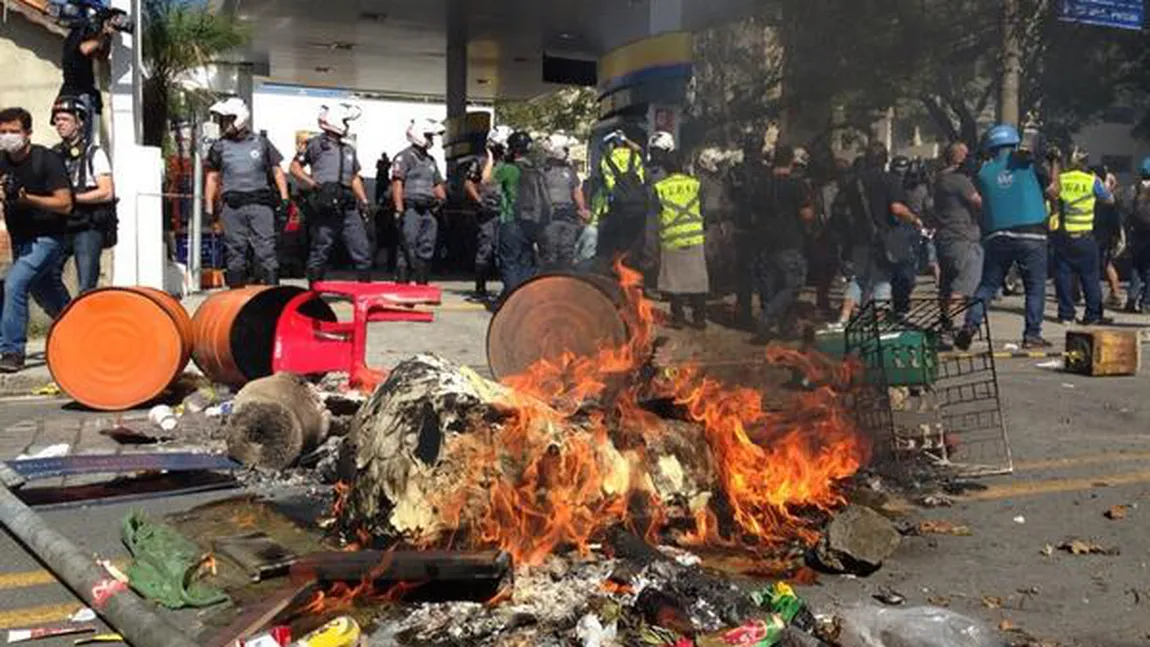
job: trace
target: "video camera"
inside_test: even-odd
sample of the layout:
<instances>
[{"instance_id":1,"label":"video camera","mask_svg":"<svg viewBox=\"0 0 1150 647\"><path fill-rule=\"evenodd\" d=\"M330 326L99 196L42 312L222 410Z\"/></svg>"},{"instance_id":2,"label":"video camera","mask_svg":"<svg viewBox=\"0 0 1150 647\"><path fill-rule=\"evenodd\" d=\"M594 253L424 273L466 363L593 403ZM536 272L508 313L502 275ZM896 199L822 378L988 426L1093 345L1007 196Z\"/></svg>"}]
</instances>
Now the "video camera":
<instances>
[{"instance_id":1,"label":"video camera","mask_svg":"<svg viewBox=\"0 0 1150 647\"><path fill-rule=\"evenodd\" d=\"M101 30L107 24L117 31L132 34L135 26L130 16L123 10L111 7L107 4L107 0L52 0L48 9L50 14L61 24L71 29L82 27L86 33L95 33Z\"/></svg>"}]
</instances>

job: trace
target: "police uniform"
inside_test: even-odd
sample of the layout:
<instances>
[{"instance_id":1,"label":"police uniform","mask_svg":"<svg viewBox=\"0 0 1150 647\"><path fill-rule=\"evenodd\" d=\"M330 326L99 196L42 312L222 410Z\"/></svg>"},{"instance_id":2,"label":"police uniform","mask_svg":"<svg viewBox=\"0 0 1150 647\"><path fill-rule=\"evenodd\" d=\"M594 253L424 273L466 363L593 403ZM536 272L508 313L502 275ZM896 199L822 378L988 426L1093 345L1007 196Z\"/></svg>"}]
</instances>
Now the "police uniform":
<instances>
[{"instance_id":1,"label":"police uniform","mask_svg":"<svg viewBox=\"0 0 1150 647\"><path fill-rule=\"evenodd\" d=\"M574 169L565 161L552 159L546 162L543 171L544 186L550 208L550 220L544 227L539 240L540 264L543 271L553 271L572 268L575 262L576 245L583 225L573 195L580 185L579 179Z\"/></svg>"},{"instance_id":2,"label":"police uniform","mask_svg":"<svg viewBox=\"0 0 1150 647\"><path fill-rule=\"evenodd\" d=\"M223 225L226 256L226 280L229 287L242 287L252 278L270 284L278 283L278 262L275 246L275 221L274 208L279 202L279 197L272 185L271 173L282 161L282 157L276 148L264 137L245 131L239 138L226 137L218 140L210 147L207 162L208 169L219 173L223 204L220 216ZM249 246L259 273L258 277L251 277L248 266L248 254Z\"/></svg>"},{"instance_id":3,"label":"police uniform","mask_svg":"<svg viewBox=\"0 0 1150 647\"><path fill-rule=\"evenodd\" d=\"M481 200L476 206L477 239L476 244L475 269L478 279L478 285L482 285L494 267L498 238L499 223L502 205L502 193L498 184L493 181L486 184L482 183L482 171L484 163L477 159L471 162L467 176L476 186ZM497 162L496 167L503 163Z\"/></svg>"},{"instance_id":4,"label":"police uniform","mask_svg":"<svg viewBox=\"0 0 1150 647\"><path fill-rule=\"evenodd\" d=\"M1099 245L1093 234L1097 197L1107 194L1100 181L1092 172L1075 169L1060 172L1059 176L1061 209L1051 217L1050 227L1052 234L1055 287L1058 301L1058 316L1060 320L1071 321L1076 317L1072 285L1074 275L1080 279L1086 302L1085 321L1092 324L1101 320L1103 315L1102 294L1100 284L1101 259Z\"/></svg>"},{"instance_id":5,"label":"police uniform","mask_svg":"<svg viewBox=\"0 0 1150 647\"><path fill-rule=\"evenodd\" d=\"M354 147L341 141L338 137L325 132L309 140L304 151L297 157L300 164L309 166L312 179L319 185L312 195L313 222L310 230L311 244L307 265L308 279L314 281L323 278L337 236L341 236L354 267L362 280L369 275L372 261L369 241L364 220L357 208L356 197L351 190L352 182L361 169Z\"/></svg>"},{"instance_id":6,"label":"police uniform","mask_svg":"<svg viewBox=\"0 0 1150 647\"><path fill-rule=\"evenodd\" d=\"M402 181L404 209L400 225L400 252L397 259L397 268L402 276L412 271L419 283L426 283L431 264L434 259L437 241L438 223L432 210L437 200L434 188L443 184L444 180L435 160L426 150L410 145L395 157L392 167L392 179Z\"/></svg>"},{"instance_id":7,"label":"police uniform","mask_svg":"<svg viewBox=\"0 0 1150 647\"><path fill-rule=\"evenodd\" d=\"M709 279L706 260L704 220L701 207L702 201L699 181L694 177L681 173L665 174L652 169L651 178L660 177L654 184L654 192L657 199L659 250L660 264L657 284L660 292L670 295L673 321L680 323L684 318L684 306L689 302L696 325L702 325L705 320L705 297L709 290Z\"/></svg>"}]
</instances>

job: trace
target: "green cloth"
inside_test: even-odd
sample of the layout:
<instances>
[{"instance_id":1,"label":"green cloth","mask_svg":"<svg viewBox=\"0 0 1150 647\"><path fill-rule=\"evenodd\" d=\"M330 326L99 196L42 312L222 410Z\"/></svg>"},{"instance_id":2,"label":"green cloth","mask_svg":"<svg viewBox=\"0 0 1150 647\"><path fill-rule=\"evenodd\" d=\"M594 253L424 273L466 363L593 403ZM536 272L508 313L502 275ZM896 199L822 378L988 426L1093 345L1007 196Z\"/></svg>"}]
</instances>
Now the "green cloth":
<instances>
[{"instance_id":1,"label":"green cloth","mask_svg":"<svg viewBox=\"0 0 1150 647\"><path fill-rule=\"evenodd\" d=\"M170 526L151 522L142 512L131 512L124 518L122 526L122 540L134 558L127 572L131 587L141 595L168 608L203 607L225 601L229 598L219 589L195 580L199 564L205 552Z\"/></svg>"},{"instance_id":2,"label":"green cloth","mask_svg":"<svg viewBox=\"0 0 1150 647\"><path fill-rule=\"evenodd\" d=\"M514 219L521 171L518 164L499 162L493 172L493 176L500 189L502 200L501 205L500 222L508 222Z\"/></svg>"}]
</instances>

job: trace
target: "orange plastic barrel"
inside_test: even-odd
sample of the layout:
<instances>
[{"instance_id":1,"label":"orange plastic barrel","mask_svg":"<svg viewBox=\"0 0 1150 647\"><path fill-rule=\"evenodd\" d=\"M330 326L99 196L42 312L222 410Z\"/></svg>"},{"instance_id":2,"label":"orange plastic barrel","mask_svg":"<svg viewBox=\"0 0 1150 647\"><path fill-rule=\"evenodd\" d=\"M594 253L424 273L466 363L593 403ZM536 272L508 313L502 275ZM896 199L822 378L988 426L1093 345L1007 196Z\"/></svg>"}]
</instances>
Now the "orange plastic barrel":
<instances>
[{"instance_id":1,"label":"orange plastic barrel","mask_svg":"<svg viewBox=\"0 0 1150 647\"><path fill-rule=\"evenodd\" d=\"M191 323L192 335L193 359L201 371L214 382L232 385L242 385L249 381L271 375L276 326L280 315L290 300L306 290L293 286L251 286L217 293L205 300L196 311ZM320 320L336 321L335 314L327 304L318 298L301 307L301 312Z\"/></svg>"},{"instance_id":2,"label":"orange plastic barrel","mask_svg":"<svg viewBox=\"0 0 1150 647\"><path fill-rule=\"evenodd\" d=\"M109 411L126 410L148 402L160 395L182 372L191 354L191 320L181 304L166 293L149 288L131 287L127 288L102 288L84 294L72 301L55 322L49 332L47 347L47 363L54 380L64 392L78 402L93 409Z\"/></svg>"}]
</instances>

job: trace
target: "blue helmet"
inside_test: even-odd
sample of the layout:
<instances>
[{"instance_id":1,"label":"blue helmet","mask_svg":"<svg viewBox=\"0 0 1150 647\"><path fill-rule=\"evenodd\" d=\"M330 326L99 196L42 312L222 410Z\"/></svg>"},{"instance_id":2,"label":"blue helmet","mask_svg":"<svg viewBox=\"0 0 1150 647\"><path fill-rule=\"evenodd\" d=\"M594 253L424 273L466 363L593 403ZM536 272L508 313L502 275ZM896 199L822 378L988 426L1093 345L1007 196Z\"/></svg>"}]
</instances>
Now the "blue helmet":
<instances>
[{"instance_id":1,"label":"blue helmet","mask_svg":"<svg viewBox=\"0 0 1150 647\"><path fill-rule=\"evenodd\" d=\"M1148 157L1143 159L1140 166L1140 173L1142 177L1150 177L1150 157Z\"/></svg>"},{"instance_id":2,"label":"blue helmet","mask_svg":"<svg viewBox=\"0 0 1150 647\"><path fill-rule=\"evenodd\" d=\"M984 141L984 146L987 151L994 151L1000 148L1007 147L1017 147L1021 142L1021 138L1016 128L1008 124L1000 124L993 127L986 133Z\"/></svg>"}]
</instances>

